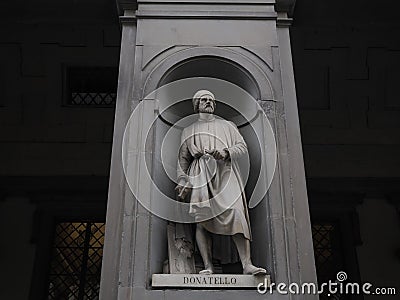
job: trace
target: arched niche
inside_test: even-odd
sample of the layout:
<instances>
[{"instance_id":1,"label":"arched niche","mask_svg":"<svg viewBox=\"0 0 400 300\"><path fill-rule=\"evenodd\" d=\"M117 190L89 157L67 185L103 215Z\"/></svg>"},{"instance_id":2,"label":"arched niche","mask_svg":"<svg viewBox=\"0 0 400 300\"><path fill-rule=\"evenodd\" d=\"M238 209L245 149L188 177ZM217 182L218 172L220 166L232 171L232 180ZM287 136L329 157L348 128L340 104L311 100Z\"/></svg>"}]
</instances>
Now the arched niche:
<instances>
[{"instance_id":1,"label":"arched niche","mask_svg":"<svg viewBox=\"0 0 400 300\"><path fill-rule=\"evenodd\" d=\"M223 79L233 82L237 79L236 84L244 88L258 100L270 100L275 99L275 92L269 78L273 73L266 64L262 65L258 64L251 58L231 48L217 47L191 47L183 50L176 51L164 58L157 57L152 60L154 66L145 79L142 91L142 97L146 96L161 86L173 81L181 78L183 74L194 73L196 72L200 75L190 75L193 76L203 76L206 74L211 77ZM222 70L211 71L216 68L208 63L214 63L224 68L225 72ZM192 66L198 66L197 70L185 70ZM231 76L227 74L228 70L240 76ZM250 86L255 86L258 91L257 94L252 94L255 90ZM248 80L245 80L243 76L247 76ZM206 64L209 68L205 68Z\"/></svg>"},{"instance_id":2,"label":"arched niche","mask_svg":"<svg viewBox=\"0 0 400 300\"><path fill-rule=\"evenodd\" d=\"M162 86L174 81L190 77L209 77L227 80L239 86L248 92L256 99L260 99L260 91L256 82L248 72L232 61L216 56L198 56L198 57L187 59L174 66L167 72L164 75L160 81L158 86Z\"/></svg>"},{"instance_id":3,"label":"arched niche","mask_svg":"<svg viewBox=\"0 0 400 300\"><path fill-rule=\"evenodd\" d=\"M179 145L179 131L190 124L179 127L174 125L181 119L193 114L192 97L198 89L208 89L216 95L217 100L217 108L215 113L221 117L236 123L248 146L250 159L250 174L246 187L246 194L250 195L260 173L261 153L260 147L264 142L257 139L254 128L261 129L263 122L259 117L260 111L256 101L263 97L268 89L268 93L272 98L272 92L268 80L264 81L264 85L260 90L260 82L242 65L233 61L219 56L201 55L190 58L186 58L164 70L164 74L158 77L159 81L155 87L162 91L153 95L157 99L160 113L157 121L154 126L154 142L153 177L158 187L164 194L174 197L175 183L167 173L163 164L167 160L167 165L175 169L177 158L177 149L173 149L167 158L163 157L162 150L164 137L172 140L171 145ZM263 201L254 209L250 210L251 226L253 236L252 247L252 256L255 263L264 266L272 266L272 253L268 201ZM167 223L162 220L158 219L151 223L153 227L151 242L151 267L152 273L160 272L162 263L167 257L166 249L157 248L161 240L166 242L166 230L161 229ZM182 88L177 88L173 84L191 78L201 78L197 81L186 80L190 82ZM235 109L228 103L232 97L240 97L239 109ZM240 272L240 265L226 266L226 270L233 272ZM241 91L235 90L235 94L230 94L229 85L239 86ZM170 135L172 126L177 127L177 134ZM169 101L177 98L183 100L171 105ZM242 110L247 117L241 117ZM226 103L218 101L220 99ZM154 81L154 77L150 80Z\"/></svg>"}]
</instances>

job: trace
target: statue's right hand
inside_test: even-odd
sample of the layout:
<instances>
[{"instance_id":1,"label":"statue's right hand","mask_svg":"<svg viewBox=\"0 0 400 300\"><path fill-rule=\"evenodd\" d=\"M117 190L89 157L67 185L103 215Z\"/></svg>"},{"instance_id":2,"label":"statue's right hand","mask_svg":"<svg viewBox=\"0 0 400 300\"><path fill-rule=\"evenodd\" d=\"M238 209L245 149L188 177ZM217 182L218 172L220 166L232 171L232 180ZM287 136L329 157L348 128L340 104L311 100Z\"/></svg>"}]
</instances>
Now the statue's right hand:
<instances>
[{"instance_id":1,"label":"statue's right hand","mask_svg":"<svg viewBox=\"0 0 400 300\"><path fill-rule=\"evenodd\" d=\"M198 159L203 156L203 154L199 152L197 153L195 153L194 156L195 159Z\"/></svg>"},{"instance_id":2,"label":"statue's right hand","mask_svg":"<svg viewBox=\"0 0 400 300\"><path fill-rule=\"evenodd\" d=\"M179 183L175 188L175 192L176 190L179 195L181 193L183 188L185 187L181 185Z\"/></svg>"},{"instance_id":3,"label":"statue's right hand","mask_svg":"<svg viewBox=\"0 0 400 300\"><path fill-rule=\"evenodd\" d=\"M191 184L187 182L188 183L182 184L180 183L176 186L175 190L176 190L178 195L177 196L179 200L184 200L187 194L190 192L191 188Z\"/></svg>"}]
</instances>

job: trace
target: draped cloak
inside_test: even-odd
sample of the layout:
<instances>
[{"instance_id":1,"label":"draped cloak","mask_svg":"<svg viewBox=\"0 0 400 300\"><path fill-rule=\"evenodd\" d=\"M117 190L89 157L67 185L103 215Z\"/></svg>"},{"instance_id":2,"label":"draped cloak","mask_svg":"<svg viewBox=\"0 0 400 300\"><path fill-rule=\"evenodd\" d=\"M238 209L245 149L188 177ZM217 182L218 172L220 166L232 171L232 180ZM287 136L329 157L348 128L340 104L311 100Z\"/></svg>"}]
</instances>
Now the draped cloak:
<instances>
[{"instance_id":1,"label":"draped cloak","mask_svg":"<svg viewBox=\"0 0 400 300\"><path fill-rule=\"evenodd\" d=\"M227 249L230 245L230 241L223 237L241 233L246 239L251 240L251 231L243 181L240 175L237 159L241 156L247 154L247 145L234 123L214 117L209 119L200 119L182 131L181 146L179 152L177 173L179 182L183 179L192 185L192 192L188 195L190 206L189 213L195 217L206 230L217 235L221 235L219 240L213 239L213 249L226 247L218 253L223 262L232 262L237 260L236 250ZM214 149L229 151L229 157L225 160L216 160L206 152Z\"/></svg>"}]
</instances>

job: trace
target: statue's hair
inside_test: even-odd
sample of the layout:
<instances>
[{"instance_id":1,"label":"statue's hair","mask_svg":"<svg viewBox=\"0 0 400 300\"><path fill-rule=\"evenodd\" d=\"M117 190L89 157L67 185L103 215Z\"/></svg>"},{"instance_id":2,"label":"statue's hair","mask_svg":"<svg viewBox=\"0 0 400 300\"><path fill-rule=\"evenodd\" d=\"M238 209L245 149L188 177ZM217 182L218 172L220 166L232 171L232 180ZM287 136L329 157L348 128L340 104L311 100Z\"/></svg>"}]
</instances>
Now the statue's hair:
<instances>
[{"instance_id":1,"label":"statue's hair","mask_svg":"<svg viewBox=\"0 0 400 300\"><path fill-rule=\"evenodd\" d=\"M198 113L198 109L200 98L206 95L210 95L213 100L215 105L215 97L213 93L207 90L198 90L193 97L192 101L193 105L194 112L197 113Z\"/></svg>"}]
</instances>

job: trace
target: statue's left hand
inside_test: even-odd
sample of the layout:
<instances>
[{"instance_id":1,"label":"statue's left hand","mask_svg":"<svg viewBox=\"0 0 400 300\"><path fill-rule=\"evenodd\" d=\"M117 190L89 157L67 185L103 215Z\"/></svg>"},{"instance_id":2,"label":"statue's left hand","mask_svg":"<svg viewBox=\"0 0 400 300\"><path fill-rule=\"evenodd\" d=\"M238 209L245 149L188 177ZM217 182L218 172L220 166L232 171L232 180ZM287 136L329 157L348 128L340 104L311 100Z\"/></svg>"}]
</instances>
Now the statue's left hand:
<instances>
[{"instance_id":1,"label":"statue's left hand","mask_svg":"<svg viewBox=\"0 0 400 300\"><path fill-rule=\"evenodd\" d=\"M221 150L213 149L215 150L209 151L206 152L211 155L217 160L227 160L225 159L229 158L229 152L226 150L225 149Z\"/></svg>"}]
</instances>

